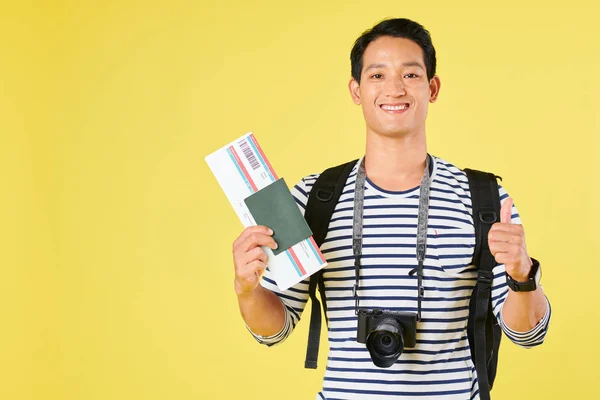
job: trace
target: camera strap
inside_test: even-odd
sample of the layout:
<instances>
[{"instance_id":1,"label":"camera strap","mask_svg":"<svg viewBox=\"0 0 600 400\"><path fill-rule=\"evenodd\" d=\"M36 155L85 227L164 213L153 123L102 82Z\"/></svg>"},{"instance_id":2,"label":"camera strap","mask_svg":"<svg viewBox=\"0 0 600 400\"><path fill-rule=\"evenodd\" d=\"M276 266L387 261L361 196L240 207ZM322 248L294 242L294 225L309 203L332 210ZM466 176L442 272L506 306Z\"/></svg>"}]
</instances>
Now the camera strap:
<instances>
[{"instance_id":1,"label":"camera strap","mask_svg":"<svg viewBox=\"0 0 600 400\"><path fill-rule=\"evenodd\" d=\"M430 156L428 155L426 159L426 165L420 185L417 232L416 255L418 266L408 273L412 276L416 271L418 280L417 284L418 290L418 320L421 320L421 303L424 295L423 278L423 265L425 258L426 251L427 229L429 206L429 195L431 182L430 173ZM353 295L355 299L355 311L358 315L359 303L359 298L358 294L360 274L360 261L362 253L365 183L366 179L365 158L363 157L360 161L358 168L355 185L354 211L353 222L353 238L352 245L354 258L355 274L356 280L353 289Z\"/></svg>"}]
</instances>

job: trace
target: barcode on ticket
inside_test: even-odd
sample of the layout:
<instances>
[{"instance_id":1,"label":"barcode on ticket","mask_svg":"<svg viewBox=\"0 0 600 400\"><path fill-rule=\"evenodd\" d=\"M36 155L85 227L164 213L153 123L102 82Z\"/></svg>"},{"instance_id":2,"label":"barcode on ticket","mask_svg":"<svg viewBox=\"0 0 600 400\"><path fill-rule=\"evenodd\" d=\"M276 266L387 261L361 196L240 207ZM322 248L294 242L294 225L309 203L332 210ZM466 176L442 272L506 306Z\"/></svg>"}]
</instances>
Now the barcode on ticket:
<instances>
[{"instance_id":1,"label":"barcode on ticket","mask_svg":"<svg viewBox=\"0 0 600 400\"><path fill-rule=\"evenodd\" d=\"M259 169L260 165L260 164L257 159L250 146L246 140L242 140L238 142L238 143L245 157L250 164L253 170Z\"/></svg>"}]
</instances>

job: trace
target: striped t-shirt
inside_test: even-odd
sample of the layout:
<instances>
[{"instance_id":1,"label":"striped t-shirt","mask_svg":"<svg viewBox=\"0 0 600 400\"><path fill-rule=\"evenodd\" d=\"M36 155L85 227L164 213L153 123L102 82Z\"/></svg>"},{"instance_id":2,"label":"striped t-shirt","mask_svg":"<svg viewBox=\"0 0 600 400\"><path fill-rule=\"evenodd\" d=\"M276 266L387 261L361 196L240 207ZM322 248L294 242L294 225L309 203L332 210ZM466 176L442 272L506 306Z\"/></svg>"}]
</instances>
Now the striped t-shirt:
<instances>
[{"instance_id":1,"label":"striped t-shirt","mask_svg":"<svg viewBox=\"0 0 600 400\"><path fill-rule=\"evenodd\" d=\"M476 270L472 265L475 241L469 186L465 173L446 161L432 156L433 163L427 238L427 250L424 265L424 297L422 301L422 319L417 324L416 348L406 348L395 364L388 368L380 368L374 365L365 344L356 342L357 319L352 291L355 280L352 246L352 228L354 189L357 166L352 171L332 217L327 235L321 249L328 262L323 273L327 303L329 354L322 391L317 394L316 399L386 399L401 398L438 399L479 399L476 373L471 357L467 334L469 300L476 281ZM361 307L381 308L417 312L417 276L408 274L416 265L416 239L419 192L418 187L402 192L393 192L381 189L367 178L365 189L363 236L359 294ZM308 279L281 293L267 268L260 284L276 293L284 305L287 317L283 330L272 337L253 336L261 343L271 345L281 342L290 334L298 322L308 299ZM503 264L494 269L492 296L493 309L505 334L515 343L524 347L531 347L543 343L550 319L550 308L537 326L525 334L512 331L502 322L501 309L508 292ZM293 188L292 193L303 213L311 189L319 175L312 175L305 178ZM512 223L521 224L520 217L513 205ZM501 203L508 197L504 189L500 187Z\"/></svg>"}]
</instances>

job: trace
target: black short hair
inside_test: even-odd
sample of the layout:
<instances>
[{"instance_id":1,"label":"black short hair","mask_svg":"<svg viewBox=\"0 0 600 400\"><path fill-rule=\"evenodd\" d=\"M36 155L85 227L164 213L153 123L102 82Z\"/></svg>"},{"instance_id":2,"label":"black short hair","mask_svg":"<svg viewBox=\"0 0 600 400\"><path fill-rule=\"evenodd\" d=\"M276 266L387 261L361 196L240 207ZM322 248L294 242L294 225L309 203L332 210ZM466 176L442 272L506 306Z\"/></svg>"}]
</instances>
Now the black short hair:
<instances>
[{"instance_id":1,"label":"black short hair","mask_svg":"<svg viewBox=\"0 0 600 400\"><path fill-rule=\"evenodd\" d=\"M401 18L383 20L372 28L364 32L355 42L350 55L352 76L359 84L363 65L363 55L368 45L380 37L385 36L404 38L411 40L421 47L423 51L424 59L428 80L430 80L435 76L436 66L436 58L435 49L432 43L430 33L420 24L411 20Z\"/></svg>"}]
</instances>

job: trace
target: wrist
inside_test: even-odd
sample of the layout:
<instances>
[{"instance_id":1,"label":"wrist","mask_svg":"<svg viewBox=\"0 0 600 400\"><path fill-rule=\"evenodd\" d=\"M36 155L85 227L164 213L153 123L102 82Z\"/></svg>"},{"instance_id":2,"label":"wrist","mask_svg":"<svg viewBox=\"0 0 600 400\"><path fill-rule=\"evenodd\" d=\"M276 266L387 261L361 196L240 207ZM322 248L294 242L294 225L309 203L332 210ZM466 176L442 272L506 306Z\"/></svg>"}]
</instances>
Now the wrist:
<instances>
[{"instance_id":1,"label":"wrist","mask_svg":"<svg viewBox=\"0 0 600 400\"><path fill-rule=\"evenodd\" d=\"M252 288L248 288L241 285L238 279L234 280L234 289L236 294L238 298L243 299L249 298L253 297L260 288L261 286L259 282L256 286Z\"/></svg>"},{"instance_id":2,"label":"wrist","mask_svg":"<svg viewBox=\"0 0 600 400\"><path fill-rule=\"evenodd\" d=\"M514 281L519 282L527 282L529 279L531 274L531 270L533 265L533 261L528 257L524 267L519 268L517 271L510 271L512 272L506 271L506 272Z\"/></svg>"},{"instance_id":3,"label":"wrist","mask_svg":"<svg viewBox=\"0 0 600 400\"><path fill-rule=\"evenodd\" d=\"M520 275L514 276L507 272L506 274L507 282L507 286L514 292L528 292L535 291L539 285L541 274L540 263L534 259L530 259L532 265L529 269L529 273L525 278Z\"/></svg>"}]
</instances>

